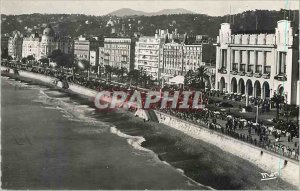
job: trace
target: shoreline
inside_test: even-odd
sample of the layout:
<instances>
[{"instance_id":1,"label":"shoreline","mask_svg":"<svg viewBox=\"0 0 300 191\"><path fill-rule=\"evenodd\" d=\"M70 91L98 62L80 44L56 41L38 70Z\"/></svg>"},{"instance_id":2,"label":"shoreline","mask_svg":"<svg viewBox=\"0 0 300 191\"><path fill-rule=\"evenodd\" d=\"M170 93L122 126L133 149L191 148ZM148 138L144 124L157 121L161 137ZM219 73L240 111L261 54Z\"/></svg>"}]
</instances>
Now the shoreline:
<instances>
[{"instance_id":1,"label":"shoreline","mask_svg":"<svg viewBox=\"0 0 300 191\"><path fill-rule=\"evenodd\" d=\"M84 96L88 98L90 98L93 96L89 96L96 92L96 91L74 84L70 84L70 87L71 85L73 89L67 90L67 92L71 91L73 95L74 94L79 94ZM35 79L49 85L49 84L53 79L50 77L39 74L32 73L32 75L35 75L36 77ZM237 153L228 152L228 148L227 151L225 148L225 150L221 148L225 152L229 153L241 158L242 159L247 160L253 164L261 168L265 169L267 167L260 165L262 164L253 163L253 161L246 159L245 158L238 155L237 154ZM192 138L198 139L200 138L194 137L192 135L185 132L180 129L177 128L173 125L163 124L166 125L170 128L178 131L183 134L190 136ZM230 137L226 137L226 136L222 134L223 135L218 135L223 139L228 139L231 141L240 141L238 140L234 140L234 139ZM200 140L207 143L220 148L217 144L213 144L213 143L208 141L204 139L205 140ZM126 115L131 115L131 117L134 117L134 114L132 112L126 111L120 111L126 113ZM289 179L290 180L288 180L284 178L283 179L296 186L298 186L298 184L297 184ZM89 90L85 92L84 93L84 94L79 93L78 91L83 89L84 90ZM186 121L183 121L181 120L183 123L186 123L192 126L192 125L196 126ZM252 148L256 150L263 150L260 148L255 148L255 147L251 145ZM210 131L209 129L205 129L204 127L199 127L205 131ZM175 120L180 120L180 119L171 116L168 117L175 118ZM213 131L209 133L216 134L219 132L215 132ZM40 76L44 76L44 79L40 79L39 80ZM30 79L32 79L30 77L26 77L26 75L23 77ZM149 122L154 124L156 122ZM264 152L268 153L268 151L264 151ZM271 153L272 154L276 157L275 154ZM75 87L75 91L73 91L74 89ZM23 73L22 70L21 73ZM292 161L292 162L296 163L293 161ZM24 72L27 73L29 72ZM284 156L279 156L282 157Z\"/></svg>"},{"instance_id":2,"label":"shoreline","mask_svg":"<svg viewBox=\"0 0 300 191\"><path fill-rule=\"evenodd\" d=\"M144 148L142 143L146 141L144 137L138 136L133 136L125 133L120 130L114 126L112 126L109 131L113 134L127 140L127 143L135 149L146 152L152 155L157 160L165 165L171 166L174 170L178 172L194 184L198 186L203 189L210 190L216 190L210 186L204 185L198 182L185 174L183 170L181 169L176 168L170 164L166 161L161 159L158 154L151 150L145 147ZM83 94L80 94L71 90L67 89L68 90L63 90L60 88L54 85L40 80L27 77L21 76L14 74L10 74L8 75L2 75L3 77L7 77L13 79L17 81L22 81L26 83L30 83L34 82L33 84L33 85L37 84L35 82L38 81L37 85L41 85L50 86L56 88L60 91L66 92L67 93L71 95L79 95L85 98L90 100L92 98L88 96ZM115 112L119 114L121 113L131 117L134 120L139 120L141 123L142 119L139 117L135 117L133 112L126 110L121 111L119 110Z\"/></svg>"}]
</instances>

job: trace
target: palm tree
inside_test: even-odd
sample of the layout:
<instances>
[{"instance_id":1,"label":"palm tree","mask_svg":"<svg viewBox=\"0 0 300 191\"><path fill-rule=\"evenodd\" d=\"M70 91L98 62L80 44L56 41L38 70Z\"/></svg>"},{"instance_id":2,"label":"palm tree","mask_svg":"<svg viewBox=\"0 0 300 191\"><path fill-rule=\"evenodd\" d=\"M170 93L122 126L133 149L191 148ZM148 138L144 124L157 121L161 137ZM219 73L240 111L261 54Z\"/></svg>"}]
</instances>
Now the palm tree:
<instances>
[{"instance_id":1,"label":"palm tree","mask_svg":"<svg viewBox=\"0 0 300 191\"><path fill-rule=\"evenodd\" d=\"M119 75L118 78L120 75L121 79L122 83L123 81L124 74L128 73L127 72L127 69L125 67L121 67L118 72Z\"/></svg>"},{"instance_id":2,"label":"palm tree","mask_svg":"<svg viewBox=\"0 0 300 191\"><path fill-rule=\"evenodd\" d=\"M276 118L278 121L279 117L279 112L280 104L284 102L284 96L274 93L273 97L271 99L272 102L276 104Z\"/></svg>"},{"instance_id":3,"label":"palm tree","mask_svg":"<svg viewBox=\"0 0 300 191\"><path fill-rule=\"evenodd\" d=\"M185 86L193 86L193 85L195 81L195 73L191 70L189 70L184 77L184 82Z\"/></svg>"},{"instance_id":4,"label":"palm tree","mask_svg":"<svg viewBox=\"0 0 300 191\"><path fill-rule=\"evenodd\" d=\"M136 85L138 85L138 82L140 78L140 70L135 70L137 69L130 71L128 74L128 76L130 80L130 85L131 87L132 80L136 82Z\"/></svg>"},{"instance_id":5,"label":"palm tree","mask_svg":"<svg viewBox=\"0 0 300 191\"><path fill-rule=\"evenodd\" d=\"M107 80L111 81L111 77L113 70L113 68L109 65L105 65L105 74L107 78Z\"/></svg>"},{"instance_id":6,"label":"palm tree","mask_svg":"<svg viewBox=\"0 0 300 191\"><path fill-rule=\"evenodd\" d=\"M205 87L205 81L208 82L209 80L209 73L208 68L207 68L204 66L200 66L195 72L195 78L197 85L200 89L204 89ZM197 83L198 81L199 83L199 84Z\"/></svg>"}]
</instances>

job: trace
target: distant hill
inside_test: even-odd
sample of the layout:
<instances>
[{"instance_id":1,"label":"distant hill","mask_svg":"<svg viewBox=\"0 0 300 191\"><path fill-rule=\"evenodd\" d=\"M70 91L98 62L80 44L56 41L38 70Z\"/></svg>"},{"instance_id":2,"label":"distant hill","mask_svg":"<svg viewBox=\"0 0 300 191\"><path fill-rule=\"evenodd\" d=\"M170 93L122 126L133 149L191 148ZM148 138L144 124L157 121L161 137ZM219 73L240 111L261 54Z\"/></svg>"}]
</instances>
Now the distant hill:
<instances>
[{"instance_id":1,"label":"distant hill","mask_svg":"<svg viewBox=\"0 0 300 191\"><path fill-rule=\"evenodd\" d=\"M179 8L175 9L164 9L157 12L148 13L147 16L165 15L181 14L196 14L196 13L182 8Z\"/></svg>"},{"instance_id":2,"label":"distant hill","mask_svg":"<svg viewBox=\"0 0 300 191\"><path fill-rule=\"evenodd\" d=\"M109 13L108 15L119 16L117 17L131 16L135 15L139 16L148 14L147 13L142 11L139 11L128 8L121 8L123 9L119 9Z\"/></svg>"},{"instance_id":3,"label":"distant hill","mask_svg":"<svg viewBox=\"0 0 300 191\"><path fill-rule=\"evenodd\" d=\"M119 9L108 14L109 15L121 17L128 16L135 16L133 15L140 16L149 16L166 15L183 14L196 14L193 12L182 8L172 9L165 9L155 12L149 12L139 11L128 8L121 8L123 9Z\"/></svg>"}]
</instances>

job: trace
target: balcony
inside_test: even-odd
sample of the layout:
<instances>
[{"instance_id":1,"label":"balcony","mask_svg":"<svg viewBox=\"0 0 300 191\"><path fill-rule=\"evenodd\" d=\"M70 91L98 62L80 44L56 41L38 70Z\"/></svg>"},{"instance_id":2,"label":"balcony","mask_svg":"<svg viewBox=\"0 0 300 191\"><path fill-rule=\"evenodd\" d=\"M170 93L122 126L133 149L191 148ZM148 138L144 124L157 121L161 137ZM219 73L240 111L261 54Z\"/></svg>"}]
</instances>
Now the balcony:
<instances>
[{"instance_id":1,"label":"balcony","mask_svg":"<svg viewBox=\"0 0 300 191\"><path fill-rule=\"evenodd\" d=\"M222 74L227 74L227 70L224 68L220 68L222 69L218 69L218 72Z\"/></svg>"},{"instance_id":2,"label":"balcony","mask_svg":"<svg viewBox=\"0 0 300 191\"><path fill-rule=\"evenodd\" d=\"M286 74L279 74L275 76L274 75L274 79L278 80L279 81L287 81L287 77Z\"/></svg>"},{"instance_id":3,"label":"balcony","mask_svg":"<svg viewBox=\"0 0 300 191\"><path fill-rule=\"evenodd\" d=\"M246 76L251 77L253 77L253 71L248 71L247 73L246 71Z\"/></svg>"},{"instance_id":4,"label":"balcony","mask_svg":"<svg viewBox=\"0 0 300 191\"><path fill-rule=\"evenodd\" d=\"M233 75L237 75L238 73L238 71L236 70L232 70L230 73Z\"/></svg>"},{"instance_id":5,"label":"balcony","mask_svg":"<svg viewBox=\"0 0 300 191\"><path fill-rule=\"evenodd\" d=\"M239 73L238 71L238 75L243 76L245 76L245 72L244 71L240 71Z\"/></svg>"},{"instance_id":6,"label":"balcony","mask_svg":"<svg viewBox=\"0 0 300 191\"><path fill-rule=\"evenodd\" d=\"M259 78L263 77L262 76L261 72L256 72L255 74L254 72L254 77Z\"/></svg>"},{"instance_id":7,"label":"balcony","mask_svg":"<svg viewBox=\"0 0 300 191\"><path fill-rule=\"evenodd\" d=\"M270 79L270 73L264 73L266 74L262 74L262 78L266 79Z\"/></svg>"}]
</instances>

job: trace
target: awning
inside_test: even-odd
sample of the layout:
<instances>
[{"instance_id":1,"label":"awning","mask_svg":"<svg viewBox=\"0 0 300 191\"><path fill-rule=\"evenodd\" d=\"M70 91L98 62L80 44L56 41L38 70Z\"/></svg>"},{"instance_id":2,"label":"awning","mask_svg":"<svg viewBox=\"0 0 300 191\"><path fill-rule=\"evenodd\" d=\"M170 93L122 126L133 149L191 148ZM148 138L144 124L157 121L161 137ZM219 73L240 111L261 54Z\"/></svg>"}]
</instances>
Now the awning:
<instances>
[{"instance_id":1,"label":"awning","mask_svg":"<svg viewBox=\"0 0 300 191\"><path fill-rule=\"evenodd\" d=\"M184 84L184 76L179 75L169 80L169 83L174 84Z\"/></svg>"}]
</instances>

